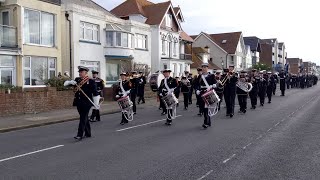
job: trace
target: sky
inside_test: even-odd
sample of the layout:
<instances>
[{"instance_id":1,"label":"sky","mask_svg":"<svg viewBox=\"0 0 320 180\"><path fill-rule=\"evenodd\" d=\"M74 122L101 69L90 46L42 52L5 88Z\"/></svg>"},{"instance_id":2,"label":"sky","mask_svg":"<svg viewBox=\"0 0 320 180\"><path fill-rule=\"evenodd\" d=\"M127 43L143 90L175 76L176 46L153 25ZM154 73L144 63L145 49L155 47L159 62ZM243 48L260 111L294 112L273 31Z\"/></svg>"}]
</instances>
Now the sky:
<instances>
[{"instance_id":1,"label":"sky","mask_svg":"<svg viewBox=\"0 0 320 180\"><path fill-rule=\"evenodd\" d=\"M190 35L196 35L202 32L213 34L218 33L242 31L243 36L256 36L262 39L273 38L277 38L279 42L284 42L288 53L288 58L293 57L301 58L304 61L311 61L320 65L320 43L320 25L319 21L320 13L320 2L316 0L254 0L171 0L174 6L180 6L185 21L182 25L183 29ZM125 0L93 0L108 10L112 9L123 2ZM167 1L165 0L148 0L155 3Z\"/></svg>"}]
</instances>

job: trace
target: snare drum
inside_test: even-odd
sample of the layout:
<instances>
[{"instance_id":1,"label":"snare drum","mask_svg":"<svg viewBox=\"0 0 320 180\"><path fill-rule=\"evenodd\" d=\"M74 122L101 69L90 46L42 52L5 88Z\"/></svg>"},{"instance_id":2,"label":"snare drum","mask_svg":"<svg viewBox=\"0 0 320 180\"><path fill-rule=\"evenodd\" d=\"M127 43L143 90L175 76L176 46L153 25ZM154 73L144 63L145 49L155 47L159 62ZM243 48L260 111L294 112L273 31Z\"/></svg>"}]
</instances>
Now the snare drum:
<instances>
[{"instance_id":1,"label":"snare drum","mask_svg":"<svg viewBox=\"0 0 320 180\"><path fill-rule=\"evenodd\" d=\"M123 97L117 100L117 101L119 105L122 110L126 110L130 109L133 105L132 101L131 101L129 96L124 96L126 97Z\"/></svg>"},{"instance_id":2,"label":"snare drum","mask_svg":"<svg viewBox=\"0 0 320 180\"><path fill-rule=\"evenodd\" d=\"M215 104L216 103L220 101L220 99L218 95L216 93L214 89L211 90L205 93L201 96L203 100L207 106L214 106Z\"/></svg>"},{"instance_id":3,"label":"snare drum","mask_svg":"<svg viewBox=\"0 0 320 180\"><path fill-rule=\"evenodd\" d=\"M166 107L166 109L171 109L175 106L174 105L178 103L178 100L173 93L169 93L171 94L167 94L166 96L162 97L162 99Z\"/></svg>"}]
</instances>

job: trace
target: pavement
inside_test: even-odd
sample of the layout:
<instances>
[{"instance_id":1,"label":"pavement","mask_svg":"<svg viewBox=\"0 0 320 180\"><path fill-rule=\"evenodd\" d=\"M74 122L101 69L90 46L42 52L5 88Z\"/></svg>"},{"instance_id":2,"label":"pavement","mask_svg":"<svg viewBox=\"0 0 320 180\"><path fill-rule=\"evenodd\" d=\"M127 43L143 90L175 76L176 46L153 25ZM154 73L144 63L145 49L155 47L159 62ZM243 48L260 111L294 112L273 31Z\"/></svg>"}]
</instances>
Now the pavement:
<instances>
[{"instance_id":1,"label":"pavement","mask_svg":"<svg viewBox=\"0 0 320 180\"><path fill-rule=\"evenodd\" d=\"M320 137L320 99L319 95L320 85L305 89L287 89L285 97L280 97L278 91L271 104L267 104L254 110L248 109L246 114L235 114L234 118L226 117L224 107L213 119L213 126L207 129L201 127L204 118L196 115L198 111L194 104L185 112L181 102L177 112L178 117L173 121L172 127L164 125L166 116L161 116L157 104L150 102L150 105L140 106L133 120L124 126L120 126L121 114L115 113L102 116L102 122L92 123L92 138L86 138L79 142L73 139L77 129L78 121L72 121L51 125L13 131L0 134L0 180L14 179L25 180L49 179L60 180L89 180L93 179L112 180L130 180L141 179L145 180L162 179L170 180L235 179L320 179L320 145L317 141ZM236 111L240 108L236 105Z\"/></svg>"},{"instance_id":2,"label":"pavement","mask_svg":"<svg viewBox=\"0 0 320 180\"><path fill-rule=\"evenodd\" d=\"M35 127L59 123L70 121L77 120L79 119L79 115L75 107L70 107L72 108L65 109L53 110L51 111L34 114L12 115L13 116L0 117L0 133L12 131L22 129ZM121 112L118 103L115 101L109 101L102 104L100 112L101 115L104 115ZM146 104L142 104L138 106L138 108L151 105L156 103L156 98L147 98Z\"/></svg>"}]
</instances>

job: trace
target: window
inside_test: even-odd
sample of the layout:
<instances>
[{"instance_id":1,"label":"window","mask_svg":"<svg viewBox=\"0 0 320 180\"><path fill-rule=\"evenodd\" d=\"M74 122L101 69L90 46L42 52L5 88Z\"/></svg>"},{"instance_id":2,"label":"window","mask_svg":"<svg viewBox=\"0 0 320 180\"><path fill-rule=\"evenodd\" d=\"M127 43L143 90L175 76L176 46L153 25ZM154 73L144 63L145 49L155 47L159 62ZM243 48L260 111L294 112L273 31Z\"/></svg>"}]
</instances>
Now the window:
<instances>
[{"instance_id":1,"label":"window","mask_svg":"<svg viewBox=\"0 0 320 180\"><path fill-rule=\"evenodd\" d=\"M166 53L166 41L164 40L162 40L162 54L165 55Z\"/></svg>"},{"instance_id":2,"label":"window","mask_svg":"<svg viewBox=\"0 0 320 180\"><path fill-rule=\"evenodd\" d=\"M6 11L2 11L1 14L1 24L4 25L9 26L10 24L9 20L10 22L9 17L9 12L7 9Z\"/></svg>"},{"instance_id":3,"label":"window","mask_svg":"<svg viewBox=\"0 0 320 180\"><path fill-rule=\"evenodd\" d=\"M167 64L162 65L164 66L164 69L167 69L168 68Z\"/></svg>"},{"instance_id":4,"label":"window","mask_svg":"<svg viewBox=\"0 0 320 180\"><path fill-rule=\"evenodd\" d=\"M0 84L3 85L14 85L15 83L15 62L16 56L11 56L1 55L0 58Z\"/></svg>"},{"instance_id":5,"label":"window","mask_svg":"<svg viewBox=\"0 0 320 180\"><path fill-rule=\"evenodd\" d=\"M114 39L112 38L114 38L113 34L115 33L113 32L106 32L107 40L107 46L114 46Z\"/></svg>"},{"instance_id":6,"label":"window","mask_svg":"<svg viewBox=\"0 0 320 180\"><path fill-rule=\"evenodd\" d=\"M146 35L136 34L136 46L134 46L138 49L147 49L147 37Z\"/></svg>"},{"instance_id":7,"label":"window","mask_svg":"<svg viewBox=\"0 0 320 180\"><path fill-rule=\"evenodd\" d=\"M99 42L99 25L89 23L85 22L80 22L80 39L83 40L88 41Z\"/></svg>"},{"instance_id":8,"label":"window","mask_svg":"<svg viewBox=\"0 0 320 180\"><path fill-rule=\"evenodd\" d=\"M177 47L178 43L175 42L173 46L173 56L177 56Z\"/></svg>"},{"instance_id":9,"label":"window","mask_svg":"<svg viewBox=\"0 0 320 180\"><path fill-rule=\"evenodd\" d=\"M128 47L128 34L126 33L122 33L122 46L124 47Z\"/></svg>"},{"instance_id":10,"label":"window","mask_svg":"<svg viewBox=\"0 0 320 180\"><path fill-rule=\"evenodd\" d=\"M52 78L56 76L56 58L46 57L39 57L34 56L30 57L24 57L24 85L28 86L41 85L45 85L45 80Z\"/></svg>"},{"instance_id":11,"label":"window","mask_svg":"<svg viewBox=\"0 0 320 180\"><path fill-rule=\"evenodd\" d=\"M166 17L166 25L167 27L171 27L172 25L172 15L171 14L167 14Z\"/></svg>"},{"instance_id":12,"label":"window","mask_svg":"<svg viewBox=\"0 0 320 180\"><path fill-rule=\"evenodd\" d=\"M55 22L55 16L52 14L33 10L25 9L24 14L24 39L25 43L42 45L49 46L54 46Z\"/></svg>"},{"instance_id":13,"label":"window","mask_svg":"<svg viewBox=\"0 0 320 180\"><path fill-rule=\"evenodd\" d=\"M180 66L180 76L184 75L183 74L183 65L182 64L178 65Z\"/></svg>"},{"instance_id":14,"label":"window","mask_svg":"<svg viewBox=\"0 0 320 180\"><path fill-rule=\"evenodd\" d=\"M81 65L87 67L91 73L92 71L93 70L98 71L99 73L100 69L100 62L98 61L91 61L81 60L80 63Z\"/></svg>"},{"instance_id":15,"label":"window","mask_svg":"<svg viewBox=\"0 0 320 180\"><path fill-rule=\"evenodd\" d=\"M121 46L121 34L123 33L119 32L116 32L116 46Z\"/></svg>"},{"instance_id":16,"label":"window","mask_svg":"<svg viewBox=\"0 0 320 180\"><path fill-rule=\"evenodd\" d=\"M106 80L107 82L114 81L112 82L119 80L120 69L120 65L115 63L106 63Z\"/></svg>"}]
</instances>

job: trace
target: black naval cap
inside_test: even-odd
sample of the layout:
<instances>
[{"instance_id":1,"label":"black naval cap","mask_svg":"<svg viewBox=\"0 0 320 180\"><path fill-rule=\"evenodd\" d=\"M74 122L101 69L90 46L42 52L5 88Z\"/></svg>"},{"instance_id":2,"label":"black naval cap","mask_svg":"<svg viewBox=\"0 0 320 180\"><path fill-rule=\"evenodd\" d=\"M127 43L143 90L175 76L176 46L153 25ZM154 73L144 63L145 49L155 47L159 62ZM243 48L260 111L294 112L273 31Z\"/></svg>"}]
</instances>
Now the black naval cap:
<instances>
[{"instance_id":1,"label":"black naval cap","mask_svg":"<svg viewBox=\"0 0 320 180\"><path fill-rule=\"evenodd\" d=\"M143 72L141 71L139 71L139 74L143 74Z\"/></svg>"},{"instance_id":2,"label":"black naval cap","mask_svg":"<svg viewBox=\"0 0 320 180\"><path fill-rule=\"evenodd\" d=\"M197 71L202 71L202 68L199 67L198 69L197 67Z\"/></svg>"},{"instance_id":3,"label":"black naval cap","mask_svg":"<svg viewBox=\"0 0 320 180\"><path fill-rule=\"evenodd\" d=\"M78 72L85 71L89 72L88 71L90 70L86 67L82 66L78 66Z\"/></svg>"},{"instance_id":4,"label":"black naval cap","mask_svg":"<svg viewBox=\"0 0 320 180\"><path fill-rule=\"evenodd\" d=\"M137 71L131 71L131 74L137 74Z\"/></svg>"},{"instance_id":5,"label":"black naval cap","mask_svg":"<svg viewBox=\"0 0 320 180\"><path fill-rule=\"evenodd\" d=\"M128 74L124 72L120 73L120 76L124 75L125 76L129 75Z\"/></svg>"},{"instance_id":6,"label":"black naval cap","mask_svg":"<svg viewBox=\"0 0 320 180\"><path fill-rule=\"evenodd\" d=\"M229 69L223 69L223 72L228 73L229 71Z\"/></svg>"},{"instance_id":7,"label":"black naval cap","mask_svg":"<svg viewBox=\"0 0 320 180\"><path fill-rule=\"evenodd\" d=\"M255 72L257 71L257 69L253 69L250 71Z\"/></svg>"},{"instance_id":8,"label":"black naval cap","mask_svg":"<svg viewBox=\"0 0 320 180\"><path fill-rule=\"evenodd\" d=\"M173 72L169 69L166 69L162 70L162 73L169 72Z\"/></svg>"},{"instance_id":9,"label":"black naval cap","mask_svg":"<svg viewBox=\"0 0 320 180\"><path fill-rule=\"evenodd\" d=\"M99 72L95 70L92 70L92 74L99 74Z\"/></svg>"}]
</instances>

